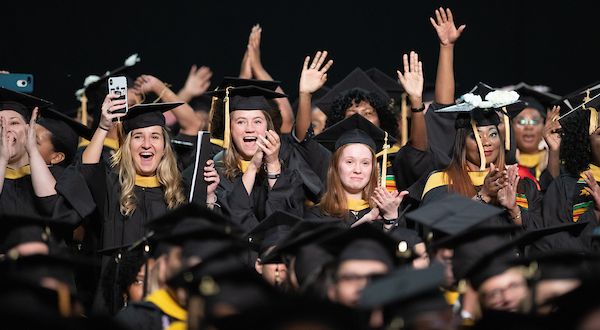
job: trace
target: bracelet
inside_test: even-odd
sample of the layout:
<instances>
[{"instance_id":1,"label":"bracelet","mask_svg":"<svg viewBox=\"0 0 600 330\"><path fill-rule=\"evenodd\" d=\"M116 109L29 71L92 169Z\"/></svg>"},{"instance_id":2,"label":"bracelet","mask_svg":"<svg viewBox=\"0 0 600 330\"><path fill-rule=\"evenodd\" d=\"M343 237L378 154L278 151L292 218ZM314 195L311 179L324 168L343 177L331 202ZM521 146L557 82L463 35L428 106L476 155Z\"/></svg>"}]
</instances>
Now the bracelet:
<instances>
[{"instance_id":1,"label":"bracelet","mask_svg":"<svg viewBox=\"0 0 600 330\"><path fill-rule=\"evenodd\" d=\"M415 113L422 112L425 110L425 106L423 103L420 108L412 108L411 106L411 112Z\"/></svg>"},{"instance_id":2,"label":"bracelet","mask_svg":"<svg viewBox=\"0 0 600 330\"><path fill-rule=\"evenodd\" d=\"M483 197L480 192L479 190L475 196L475 200L482 203L487 204L487 203L483 198Z\"/></svg>"},{"instance_id":3,"label":"bracelet","mask_svg":"<svg viewBox=\"0 0 600 330\"><path fill-rule=\"evenodd\" d=\"M101 127L103 126L99 124L98 127L99 128L105 131L109 131L109 129L104 127Z\"/></svg>"},{"instance_id":4,"label":"bracelet","mask_svg":"<svg viewBox=\"0 0 600 330\"><path fill-rule=\"evenodd\" d=\"M382 220L385 225L395 225L397 221L397 219L393 219L389 220L382 217Z\"/></svg>"},{"instance_id":5,"label":"bracelet","mask_svg":"<svg viewBox=\"0 0 600 330\"><path fill-rule=\"evenodd\" d=\"M271 173L267 172L267 178L270 179L277 179L281 176L281 172L273 173Z\"/></svg>"},{"instance_id":6,"label":"bracelet","mask_svg":"<svg viewBox=\"0 0 600 330\"><path fill-rule=\"evenodd\" d=\"M514 218L513 216L513 220L518 221L522 220L521 219L521 213L519 210L519 212Z\"/></svg>"}]
</instances>

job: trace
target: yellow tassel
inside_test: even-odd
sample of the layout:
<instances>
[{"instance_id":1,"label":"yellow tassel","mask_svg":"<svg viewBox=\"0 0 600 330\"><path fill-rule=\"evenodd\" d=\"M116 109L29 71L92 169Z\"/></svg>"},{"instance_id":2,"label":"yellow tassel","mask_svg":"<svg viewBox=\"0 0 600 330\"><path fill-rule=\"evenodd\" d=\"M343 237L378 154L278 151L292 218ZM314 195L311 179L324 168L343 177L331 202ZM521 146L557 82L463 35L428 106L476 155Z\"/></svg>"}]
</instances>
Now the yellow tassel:
<instances>
[{"instance_id":1,"label":"yellow tassel","mask_svg":"<svg viewBox=\"0 0 600 330\"><path fill-rule=\"evenodd\" d=\"M387 167L387 152L390 147L388 143L388 134L389 133L385 132L383 149L382 162L381 161L382 167L381 172L380 185L382 187L386 187Z\"/></svg>"},{"instance_id":2,"label":"yellow tassel","mask_svg":"<svg viewBox=\"0 0 600 330\"><path fill-rule=\"evenodd\" d=\"M231 137L230 136L230 122L229 103L230 100L229 97L230 90L234 87L227 87L226 90L224 100L223 99L224 105L224 125L223 148L227 149L229 146Z\"/></svg>"},{"instance_id":3,"label":"yellow tassel","mask_svg":"<svg viewBox=\"0 0 600 330\"><path fill-rule=\"evenodd\" d=\"M591 100L590 96L590 92L589 88L586 92L586 96L584 97L583 102L582 108L585 110L589 110L590 112L590 118L589 127L588 131L590 136L598 127L598 113L596 109L592 107L586 108L585 104Z\"/></svg>"},{"instance_id":4,"label":"yellow tassel","mask_svg":"<svg viewBox=\"0 0 600 330\"><path fill-rule=\"evenodd\" d=\"M472 118L471 123L471 125L477 145L479 151L480 159L480 171L484 171L486 167L486 160L481 138L479 135L475 121Z\"/></svg>"},{"instance_id":5,"label":"yellow tassel","mask_svg":"<svg viewBox=\"0 0 600 330\"><path fill-rule=\"evenodd\" d=\"M401 146L403 146L407 144L408 138L408 118L407 120L408 115L407 98L407 94L403 92L401 99Z\"/></svg>"},{"instance_id":6,"label":"yellow tassel","mask_svg":"<svg viewBox=\"0 0 600 330\"><path fill-rule=\"evenodd\" d=\"M510 150L511 145L511 139L510 120L507 114L507 111L505 106L503 109L503 120L505 128L505 150Z\"/></svg>"}]
</instances>

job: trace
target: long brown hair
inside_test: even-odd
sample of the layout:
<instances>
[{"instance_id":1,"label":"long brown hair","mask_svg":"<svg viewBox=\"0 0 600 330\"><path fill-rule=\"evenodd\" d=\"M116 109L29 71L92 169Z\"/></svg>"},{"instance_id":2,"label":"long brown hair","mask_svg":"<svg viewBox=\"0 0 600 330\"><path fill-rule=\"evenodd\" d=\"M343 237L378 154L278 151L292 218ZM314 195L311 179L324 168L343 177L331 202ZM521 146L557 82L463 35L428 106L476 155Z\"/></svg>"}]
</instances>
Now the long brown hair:
<instances>
[{"instance_id":1,"label":"long brown hair","mask_svg":"<svg viewBox=\"0 0 600 330\"><path fill-rule=\"evenodd\" d=\"M468 173L469 171L466 156L466 144L470 134L474 134L472 129L470 128L458 128L456 132L452 155L452 159L449 165L445 170L449 183L448 187L449 191L455 192L463 196L471 198L473 196L477 193L475 186L474 186ZM498 156L494 164L495 164L498 169L503 170L505 166L505 155L503 147L504 145L502 135L498 134L501 142Z\"/></svg>"},{"instance_id":2,"label":"long brown hair","mask_svg":"<svg viewBox=\"0 0 600 330\"><path fill-rule=\"evenodd\" d=\"M240 160L243 160L241 155L235 146L232 138L231 138L225 152L223 163L225 168L224 174L227 179L232 180L236 176L241 173L239 166ZM273 122L267 111L261 110L261 111L265 117L267 124L267 130L274 130Z\"/></svg>"},{"instance_id":3,"label":"long brown hair","mask_svg":"<svg viewBox=\"0 0 600 330\"><path fill-rule=\"evenodd\" d=\"M136 173L130 146L132 131L126 135L124 142L113 156L111 160L112 166L117 168L119 181L121 187L120 206L120 210L121 214L128 216L134 213L137 205L135 194L134 192ZM181 175L178 169L176 159L170 143L168 133L163 126L164 155L157 166L156 175L160 183L164 190L164 200L170 210L184 203L185 199Z\"/></svg>"},{"instance_id":4,"label":"long brown hair","mask_svg":"<svg viewBox=\"0 0 600 330\"><path fill-rule=\"evenodd\" d=\"M338 169L338 164L345 148L350 144L346 144L336 150L331 158L328 170L327 181L327 189L321 199L320 208L323 213L330 216L341 218L346 218L348 211L346 192L342 184ZM362 191L362 199L367 200L371 204L370 198L378 183L378 165L375 153L370 149L372 157L372 168L369 181Z\"/></svg>"}]
</instances>

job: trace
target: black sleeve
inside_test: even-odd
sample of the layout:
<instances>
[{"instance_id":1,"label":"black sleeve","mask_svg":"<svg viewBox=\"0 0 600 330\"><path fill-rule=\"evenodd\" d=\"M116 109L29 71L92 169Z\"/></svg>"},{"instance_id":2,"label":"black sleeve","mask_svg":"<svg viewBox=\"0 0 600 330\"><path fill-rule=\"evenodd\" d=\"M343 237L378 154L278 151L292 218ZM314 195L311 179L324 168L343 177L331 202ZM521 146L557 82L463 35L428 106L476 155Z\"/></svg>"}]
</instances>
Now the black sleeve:
<instances>
[{"instance_id":1,"label":"black sleeve","mask_svg":"<svg viewBox=\"0 0 600 330\"><path fill-rule=\"evenodd\" d=\"M531 180L527 178L520 180L517 188L517 202L521 210L521 215L522 225L525 230L529 230L539 228L542 226L542 195L538 190L536 184ZM524 197L526 202L522 203Z\"/></svg>"},{"instance_id":2,"label":"black sleeve","mask_svg":"<svg viewBox=\"0 0 600 330\"><path fill-rule=\"evenodd\" d=\"M94 200L83 176L77 169L75 165L70 165L56 177L56 185L55 189L62 199L55 210L55 214L61 214L66 211L57 211L61 209L73 209L77 214L82 219L90 215L96 207Z\"/></svg>"},{"instance_id":3,"label":"black sleeve","mask_svg":"<svg viewBox=\"0 0 600 330\"><path fill-rule=\"evenodd\" d=\"M258 224L258 220L254 213L253 201L251 195L248 194L242 180L242 176L240 175L234 178L233 181L228 180L224 175L221 175L219 185L217 188L217 196L223 210L230 218L233 222L239 225L245 230L250 230Z\"/></svg>"},{"instance_id":4,"label":"black sleeve","mask_svg":"<svg viewBox=\"0 0 600 330\"><path fill-rule=\"evenodd\" d=\"M79 171L82 175L85 181L99 212L104 214L107 201L106 200L108 188L107 185L107 170L102 162L95 164L79 164L77 167Z\"/></svg>"}]
</instances>

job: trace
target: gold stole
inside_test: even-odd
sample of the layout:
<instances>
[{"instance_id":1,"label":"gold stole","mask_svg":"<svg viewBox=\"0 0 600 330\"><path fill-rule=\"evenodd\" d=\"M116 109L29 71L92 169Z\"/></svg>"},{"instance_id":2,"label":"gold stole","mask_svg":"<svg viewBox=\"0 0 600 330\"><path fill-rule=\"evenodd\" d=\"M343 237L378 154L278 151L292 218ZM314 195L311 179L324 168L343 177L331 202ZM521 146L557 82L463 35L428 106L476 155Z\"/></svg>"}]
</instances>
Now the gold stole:
<instances>
[{"instance_id":1,"label":"gold stole","mask_svg":"<svg viewBox=\"0 0 600 330\"><path fill-rule=\"evenodd\" d=\"M145 300L152 303L158 307L162 312L178 320L183 321L187 321L187 311L180 306L170 295L165 289L161 289L156 291L148 296Z\"/></svg>"},{"instance_id":2,"label":"gold stole","mask_svg":"<svg viewBox=\"0 0 600 330\"><path fill-rule=\"evenodd\" d=\"M360 211L370 207L369 203L366 201L362 199L348 199L347 202L348 209L351 211Z\"/></svg>"},{"instance_id":3,"label":"gold stole","mask_svg":"<svg viewBox=\"0 0 600 330\"><path fill-rule=\"evenodd\" d=\"M119 149L119 144L118 140L106 137L103 143L103 145L115 151ZM85 139L81 139L81 141L78 146L81 147L85 147L90 144L90 141Z\"/></svg>"},{"instance_id":4,"label":"gold stole","mask_svg":"<svg viewBox=\"0 0 600 330\"><path fill-rule=\"evenodd\" d=\"M30 165L25 165L25 166L15 169L9 168L11 167L6 167L5 175L5 179L10 179L14 180L19 179L28 175L31 175L31 170Z\"/></svg>"},{"instance_id":5,"label":"gold stole","mask_svg":"<svg viewBox=\"0 0 600 330\"><path fill-rule=\"evenodd\" d=\"M245 173L249 167L250 161L240 160L239 163L239 167L243 174L244 173Z\"/></svg>"},{"instance_id":6,"label":"gold stole","mask_svg":"<svg viewBox=\"0 0 600 330\"><path fill-rule=\"evenodd\" d=\"M136 186L147 188L153 188L160 187L160 183L156 175L154 176L141 176L136 174L135 183Z\"/></svg>"}]
</instances>

